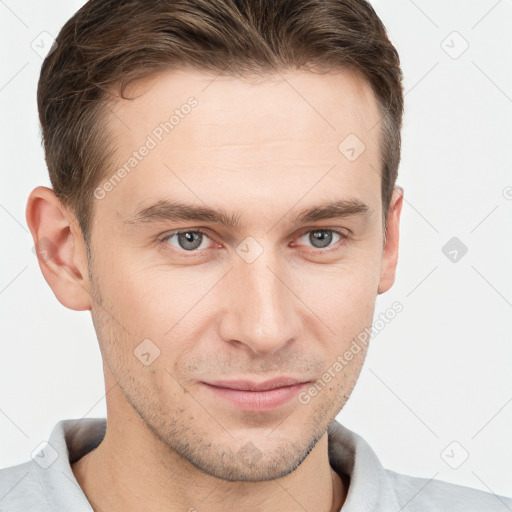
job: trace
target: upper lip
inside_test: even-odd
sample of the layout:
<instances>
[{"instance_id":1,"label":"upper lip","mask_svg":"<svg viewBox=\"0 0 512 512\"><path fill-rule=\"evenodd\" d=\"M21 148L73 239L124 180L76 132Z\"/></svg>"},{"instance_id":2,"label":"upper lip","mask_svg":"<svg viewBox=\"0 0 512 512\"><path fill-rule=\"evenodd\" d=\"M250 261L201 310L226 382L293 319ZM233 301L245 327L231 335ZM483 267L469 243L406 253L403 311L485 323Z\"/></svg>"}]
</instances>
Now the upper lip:
<instances>
[{"instance_id":1,"label":"upper lip","mask_svg":"<svg viewBox=\"0 0 512 512\"><path fill-rule=\"evenodd\" d=\"M206 382L205 383L212 386L237 390L256 391L262 391L274 389L282 387L300 384L307 382L306 380L298 378L283 377L276 378L261 382L257 382L246 380L222 380Z\"/></svg>"}]
</instances>

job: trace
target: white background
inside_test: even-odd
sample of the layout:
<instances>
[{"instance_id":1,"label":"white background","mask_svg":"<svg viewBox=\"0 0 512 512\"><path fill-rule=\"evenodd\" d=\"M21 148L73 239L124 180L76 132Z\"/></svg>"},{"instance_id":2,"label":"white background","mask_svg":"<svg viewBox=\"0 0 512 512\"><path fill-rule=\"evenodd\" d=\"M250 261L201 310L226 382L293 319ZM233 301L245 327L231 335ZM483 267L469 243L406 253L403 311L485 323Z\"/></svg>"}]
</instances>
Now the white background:
<instances>
[{"instance_id":1,"label":"white background","mask_svg":"<svg viewBox=\"0 0 512 512\"><path fill-rule=\"evenodd\" d=\"M398 299L405 309L374 338L358 384L338 420L368 440L386 468L413 475L436 478L512 496L512 226L512 0L451 1L441 0L374 0L374 4L401 56L406 94L402 160L398 182L405 190L397 281L391 290L377 299L375 318ZM58 302L42 275L32 250L33 243L25 222L25 205L30 190L38 185L50 186L41 146L36 104L36 87L42 60L30 45L44 30L55 37L63 24L84 2L0 0L0 120L1 165L0 216L2 239L0 289L2 332L0 367L0 468L27 460L35 447L47 438L56 421L66 418L106 416L101 359L89 312L69 311ZM468 252L455 264L444 255L441 249L454 235L468 247ZM457 469L452 469L441 456L442 451L453 467L467 451L470 457ZM466 42L470 46L456 59Z\"/></svg>"}]
</instances>

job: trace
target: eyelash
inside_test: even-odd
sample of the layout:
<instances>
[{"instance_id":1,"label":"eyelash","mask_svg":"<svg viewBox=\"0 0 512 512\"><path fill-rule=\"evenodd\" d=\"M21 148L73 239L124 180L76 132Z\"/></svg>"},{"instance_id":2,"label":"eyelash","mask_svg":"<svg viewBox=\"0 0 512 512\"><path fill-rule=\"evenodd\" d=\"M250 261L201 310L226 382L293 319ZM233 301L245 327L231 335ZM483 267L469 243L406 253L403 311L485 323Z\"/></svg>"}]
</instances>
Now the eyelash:
<instances>
[{"instance_id":1,"label":"eyelash","mask_svg":"<svg viewBox=\"0 0 512 512\"><path fill-rule=\"evenodd\" d=\"M207 231L201 228L196 228L192 229L184 229L171 232L166 234L158 240L166 245L166 249L175 252L182 254L186 257L193 257L197 256L202 252L208 249L200 250L187 251L180 249L168 248L169 245L168 240L172 237L184 233L199 233L206 236L211 239ZM325 249L313 248L313 253L320 254L326 254L339 249L342 244L350 238L348 233L332 228L317 228L315 229L311 229L301 232L301 234L297 237L300 238L309 233L316 232L328 232L338 234L341 239L339 243Z\"/></svg>"}]
</instances>

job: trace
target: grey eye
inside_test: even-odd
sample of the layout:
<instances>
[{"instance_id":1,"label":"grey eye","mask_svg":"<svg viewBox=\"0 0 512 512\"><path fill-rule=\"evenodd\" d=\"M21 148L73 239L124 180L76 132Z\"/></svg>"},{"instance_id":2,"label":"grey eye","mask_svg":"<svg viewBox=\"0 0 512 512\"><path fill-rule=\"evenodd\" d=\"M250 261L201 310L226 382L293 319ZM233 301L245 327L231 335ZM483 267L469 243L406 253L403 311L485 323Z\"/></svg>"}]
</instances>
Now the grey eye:
<instances>
[{"instance_id":1,"label":"grey eye","mask_svg":"<svg viewBox=\"0 0 512 512\"><path fill-rule=\"evenodd\" d=\"M309 232L308 241L312 243L313 247L321 249L330 246L332 242L333 238L334 231L328 230L315 230Z\"/></svg>"},{"instance_id":2,"label":"grey eye","mask_svg":"<svg viewBox=\"0 0 512 512\"><path fill-rule=\"evenodd\" d=\"M201 245L203 234L198 232L190 231L185 231L187 232L176 233L177 238L180 248L187 250L196 250Z\"/></svg>"}]
</instances>

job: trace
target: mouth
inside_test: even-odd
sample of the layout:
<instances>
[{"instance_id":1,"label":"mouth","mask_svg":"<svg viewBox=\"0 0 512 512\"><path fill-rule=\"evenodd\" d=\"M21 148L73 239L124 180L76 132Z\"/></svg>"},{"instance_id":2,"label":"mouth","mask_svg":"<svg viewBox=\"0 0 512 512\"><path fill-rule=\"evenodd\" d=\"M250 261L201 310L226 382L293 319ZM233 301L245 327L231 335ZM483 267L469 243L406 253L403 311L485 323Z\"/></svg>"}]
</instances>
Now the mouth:
<instances>
[{"instance_id":1,"label":"mouth","mask_svg":"<svg viewBox=\"0 0 512 512\"><path fill-rule=\"evenodd\" d=\"M201 382L202 386L217 398L241 410L248 412L269 412L280 408L288 403L304 388L310 384L310 381L305 381L301 379L281 377L260 383L246 380L219 381L207 382Z\"/></svg>"}]
</instances>

